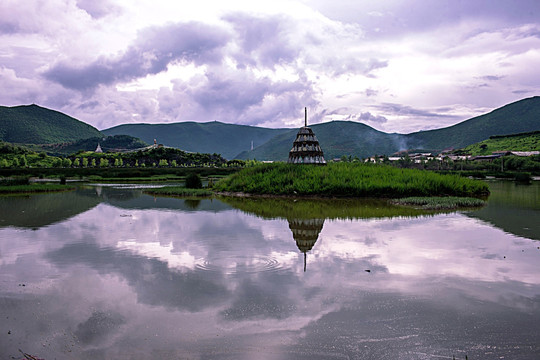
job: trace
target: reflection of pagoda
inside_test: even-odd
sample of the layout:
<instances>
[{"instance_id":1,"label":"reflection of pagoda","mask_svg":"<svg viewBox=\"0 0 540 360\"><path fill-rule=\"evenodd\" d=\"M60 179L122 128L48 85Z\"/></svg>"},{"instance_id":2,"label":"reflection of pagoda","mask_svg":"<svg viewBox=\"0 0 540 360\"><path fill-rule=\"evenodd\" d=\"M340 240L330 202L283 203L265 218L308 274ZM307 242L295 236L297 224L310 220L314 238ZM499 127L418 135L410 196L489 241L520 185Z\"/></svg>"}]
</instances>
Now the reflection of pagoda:
<instances>
[{"instance_id":1,"label":"reflection of pagoda","mask_svg":"<svg viewBox=\"0 0 540 360\"><path fill-rule=\"evenodd\" d=\"M289 227L293 234L293 238L295 239L298 249L304 253L304 271L306 271L306 266L307 252L310 251L315 244L322 229L324 223L324 219L288 219Z\"/></svg>"},{"instance_id":2,"label":"reflection of pagoda","mask_svg":"<svg viewBox=\"0 0 540 360\"><path fill-rule=\"evenodd\" d=\"M292 148L289 153L288 163L303 164L326 164L322 150L316 137L312 129L307 126L307 108L305 108L305 126L301 128L298 132Z\"/></svg>"}]
</instances>

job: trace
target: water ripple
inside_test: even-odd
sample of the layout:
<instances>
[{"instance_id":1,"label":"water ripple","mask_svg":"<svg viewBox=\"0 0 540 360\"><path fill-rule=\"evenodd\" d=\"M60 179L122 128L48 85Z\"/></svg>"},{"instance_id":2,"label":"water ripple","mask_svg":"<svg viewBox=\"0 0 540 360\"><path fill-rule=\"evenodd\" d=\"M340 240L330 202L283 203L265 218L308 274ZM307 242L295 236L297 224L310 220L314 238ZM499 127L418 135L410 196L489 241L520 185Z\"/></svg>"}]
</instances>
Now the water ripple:
<instances>
[{"instance_id":1,"label":"water ripple","mask_svg":"<svg viewBox=\"0 0 540 360\"><path fill-rule=\"evenodd\" d=\"M250 274L273 271L277 271L284 268L277 259L271 257L255 256L229 255L231 256L220 257L205 259L196 265L196 269L203 271L216 272L222 273L227 275L244 274Z\"/></svg>"}]
</instances>

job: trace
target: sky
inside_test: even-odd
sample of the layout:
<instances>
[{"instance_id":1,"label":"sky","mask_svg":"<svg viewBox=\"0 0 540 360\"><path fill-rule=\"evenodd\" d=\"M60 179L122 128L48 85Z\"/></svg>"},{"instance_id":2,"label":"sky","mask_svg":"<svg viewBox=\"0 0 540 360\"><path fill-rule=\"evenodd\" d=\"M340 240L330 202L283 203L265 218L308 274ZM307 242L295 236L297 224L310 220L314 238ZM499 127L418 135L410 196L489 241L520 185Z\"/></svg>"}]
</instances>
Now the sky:
<instances>
[{"instance_id":1,"label":"sky","mask_svg":"<svg viewBox=\"0 0 540 360\"><path fill-rule=\"evenodd\" d=\"M101 130L125 123L166 123L186 121L212 121L277 128L303 126L305 106L311 124L337 120L362 122L380 131L406 133L449 126L515 101L540 94L540 0L283 0L261 1L227 0L169 1L163 0L1 0L0 5L0 106L12 106L32 103L66 113Z\"/></svg>"}]
</instances>

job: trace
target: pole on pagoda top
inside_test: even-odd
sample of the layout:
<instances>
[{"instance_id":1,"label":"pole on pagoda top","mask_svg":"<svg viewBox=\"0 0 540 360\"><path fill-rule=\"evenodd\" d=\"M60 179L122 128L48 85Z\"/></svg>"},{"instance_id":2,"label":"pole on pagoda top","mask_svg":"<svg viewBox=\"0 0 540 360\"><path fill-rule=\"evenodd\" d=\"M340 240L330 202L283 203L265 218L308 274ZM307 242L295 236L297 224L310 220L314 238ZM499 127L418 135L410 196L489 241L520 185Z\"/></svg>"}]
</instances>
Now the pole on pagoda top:
<instances>
[{"instance_id":1,"label":"pole on pagoda top","mask_svg":"<svg viewBox=\"0 0 540 360\"><path fill-rule=\"evenodd\" d=\"M305 127L307 127L307 107L305 107Z\"/></svg>"}]
</instances>

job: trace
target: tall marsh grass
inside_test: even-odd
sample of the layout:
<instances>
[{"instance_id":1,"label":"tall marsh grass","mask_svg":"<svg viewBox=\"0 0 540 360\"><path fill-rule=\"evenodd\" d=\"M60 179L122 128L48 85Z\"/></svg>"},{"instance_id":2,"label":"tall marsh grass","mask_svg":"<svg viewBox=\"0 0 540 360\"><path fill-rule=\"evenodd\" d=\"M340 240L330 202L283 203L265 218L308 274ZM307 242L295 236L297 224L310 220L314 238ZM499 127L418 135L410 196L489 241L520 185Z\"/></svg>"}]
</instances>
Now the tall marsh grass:
<instances>
[{"instance_id":1,"label":"tall marsh grass","mask_svg":"<svg viewBox=\"0 0 540 360\"><path fill-rule=\"evenodd\" d=\"M350 197L380 197L391 198L417 196L481 196L489 194L488 186L481 181L461 177L457 175L444 175L432 172L412 169L400 169L384 165L357 163L331 163L326 166L305 165L281 163L272 163L244 169L220 181L215 185L214 190L221 192L240 192L255 194Z\"/></svg>"}]
</instances>

